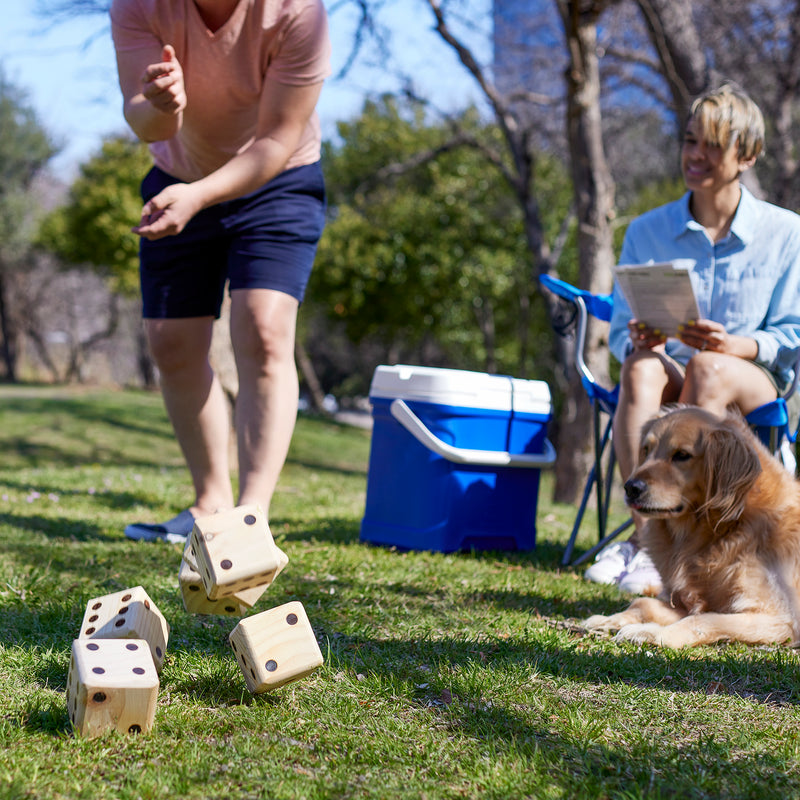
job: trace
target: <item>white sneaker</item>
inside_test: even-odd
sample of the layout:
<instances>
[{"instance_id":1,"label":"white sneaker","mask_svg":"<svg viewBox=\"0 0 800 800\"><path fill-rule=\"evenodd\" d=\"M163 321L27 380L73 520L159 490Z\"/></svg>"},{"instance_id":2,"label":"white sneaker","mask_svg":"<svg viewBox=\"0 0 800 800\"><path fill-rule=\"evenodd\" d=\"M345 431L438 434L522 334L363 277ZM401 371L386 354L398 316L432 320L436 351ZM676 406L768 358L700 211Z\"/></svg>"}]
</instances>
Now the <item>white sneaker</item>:
<instances>
[{"instance_id":1,"label":"white sneaker","mask_svg":"<svg viewBox=\"0 0 800 800\"><path fill-rule=\"evenodd\" d=\"M608 584L616 583L626 571L628 566L637 554L635 545L626 540L622 542L615 542L602 549L595 558L595 562L584 572L584 577L593 582Z\"/></svg>"},{"instance_id":2,"label":"white sneaker","mask_svg":"<svg viewBox=\"0 0 800 800\"><path fill-rule=\"evenodd\" d=\"M796 474L797 464L795 456L795 445L787 439L784 439L780 447L779 458L787 470L792 474Z\"/></svg>"},{"instance_id":3,"label":"white sneaker","mask_svg":"<svg viewBox=\"0 0 800 800\"><path fill-rule=\"evenodd\" d=\"M660 575L648 554L643 550L638 550L628 565L626 570L619 580L618 585L620 590L626 592L638 595L654 596L659 594L663 587Z\"/></svg>"}]
</instances>

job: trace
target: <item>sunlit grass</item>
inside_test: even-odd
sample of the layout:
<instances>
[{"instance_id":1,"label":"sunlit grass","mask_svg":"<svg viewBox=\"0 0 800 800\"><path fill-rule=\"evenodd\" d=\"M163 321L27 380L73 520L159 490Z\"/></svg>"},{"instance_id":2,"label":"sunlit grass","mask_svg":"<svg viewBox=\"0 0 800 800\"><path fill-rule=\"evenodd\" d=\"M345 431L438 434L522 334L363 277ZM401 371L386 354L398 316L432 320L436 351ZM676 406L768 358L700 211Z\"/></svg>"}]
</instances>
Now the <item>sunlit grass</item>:
<instances>
[{"instance_id":1,"label":"sunlit grass","mask_svg":"<svg viewBox=\"0 0 800 800\"><path fill-rule=\"evenodd\" d=\"M591 612L616 610L626 601L614 588L593 585L558 565L575 509L550 503L550 478L545 476L539 499L537 551L529 553L469 553L401 552L360 543L370 434L309 417L300 420L272 512L273 533L291 562L253 612L296 599L304 603L326 661L313 676L258 698L249 695L226 639L236 620L186 615L176 586L180 547L127 542L120 532L131 519L163 519L189 503L187 477L157 394L52 390L0 391L0 605L2 708L0 719L0 798L414 798L733 797L786 798L800 795L800 671L794 650L724 646L677 652L622 645L581 633L574 623ZM88 598L141 583L171 622L154 731L139 737L112 735L93 741L74 736L69 728L64 695L69 652ZM583 549L594 541L589 520L578 544Z\"/></svg>"}]
</instances>

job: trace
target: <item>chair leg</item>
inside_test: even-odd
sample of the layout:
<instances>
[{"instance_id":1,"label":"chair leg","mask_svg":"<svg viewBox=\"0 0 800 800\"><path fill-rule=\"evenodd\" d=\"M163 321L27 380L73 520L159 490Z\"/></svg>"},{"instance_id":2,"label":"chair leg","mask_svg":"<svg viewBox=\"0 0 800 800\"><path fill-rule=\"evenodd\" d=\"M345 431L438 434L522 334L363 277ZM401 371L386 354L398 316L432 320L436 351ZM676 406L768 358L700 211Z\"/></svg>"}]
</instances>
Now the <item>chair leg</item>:
<instances>
[{"instance_id":1,"label":"chair leg","mask_svg":"<svg viewBox=\"0 0 800 800\"><path fill-rule=\"evenodd\" d=\"M572 566L578 566L591 558L595 555L609 543L634 524L632 517L615 529L601 540L589 550L573 562Z\"/></svg>"},{"instance_id":2,"label":"chair leg","mask_svg":"<svg viewBox=\"0 0 800 800\"><path fill-rule=\"evenodd\" d=\"M599 403L593 402L594 417L593 421L595 466L595 481L599 539L604 538L606 527L606 514L604 486L604 478L602 466L602 459L610 434L611 418L601 436Z\"/></svg>"},{"instance_id":3,"label":"chair leg","mask_svg":"<svg viewBox=\"0 0 800 800\"><path fill-rule=\"evenodd\" d=\"M609 443L609 450L606 473L606 488L604 500L604 517L607 527L613 482L614 471L617 463L613 444ZM602 536L598 536L599 539L605 538ZM605 534L605 527L603 532Z\"/></svg>"},{"instance_id":4,"label":"chair leg","mask_svg":"<svg viewBox=\"0 0 800 800\"><path fill-rule=\"evenodd\" d=\"M582 497L570 537L564 552L561 562L562 566L568 566L571 558L575 543L595 480L596 474L596 466L592 466L585 485Z\"/></svg>"},{"instance_id":5,"label":"chair leg","mask_svg":"<svg viewBox=\"0 0 800 800\"><path fill-rule=\"evenodd\" d=\"M583 520L589 497L594 487L596 491L597 512L598 520L598 541L604 541L611 493L611 478L616 461L612 446L609 452L608 465L609 471L604 480L603 473L603 456L610 443L612 424L610 417L601 435L601 426L600 411L596 402L594 408L594 431L595 453L594 464L587 479L572 531L561 561L562 566L570 565L576 539Z\"/></svg>"}]
</instances>

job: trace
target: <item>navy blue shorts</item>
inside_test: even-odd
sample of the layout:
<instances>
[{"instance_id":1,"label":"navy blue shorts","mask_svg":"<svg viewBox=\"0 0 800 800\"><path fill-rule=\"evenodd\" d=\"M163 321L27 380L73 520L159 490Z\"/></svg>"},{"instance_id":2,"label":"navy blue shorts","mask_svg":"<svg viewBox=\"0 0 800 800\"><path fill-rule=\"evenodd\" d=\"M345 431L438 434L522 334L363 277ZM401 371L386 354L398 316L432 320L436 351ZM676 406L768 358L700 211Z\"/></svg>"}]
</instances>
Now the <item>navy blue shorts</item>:
<instances>
[{"instance_id":1,"label":"navy blue shorts","mask_svg":"<svg viewBox=\"0 0 800 800\"><path fill-rule=\"evenodd\" d=\"M219 317L226 281L230 290L260 288L276 290L290 295L302 302L325 219L326 199L322 170L319 162L285 171L251 194L207 208L197 214L180 234L153 241L142 239L140 245L140 275L144 317L157 319L208 316ZM169 185L179 181L154 166L142 182L142 197L145 202Z\"/></svg>"}]
</instances>

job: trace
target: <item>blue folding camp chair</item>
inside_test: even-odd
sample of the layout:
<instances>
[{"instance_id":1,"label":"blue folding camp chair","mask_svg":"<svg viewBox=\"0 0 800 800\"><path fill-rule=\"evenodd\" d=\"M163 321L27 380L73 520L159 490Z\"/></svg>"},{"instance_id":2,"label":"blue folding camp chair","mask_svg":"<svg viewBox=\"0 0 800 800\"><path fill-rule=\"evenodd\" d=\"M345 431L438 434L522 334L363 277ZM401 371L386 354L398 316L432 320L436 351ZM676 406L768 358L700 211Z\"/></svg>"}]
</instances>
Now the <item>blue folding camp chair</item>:
<instances>
[{"instance_id":1,"label":"blue folding camp chair","mask_svg":"<svg viewBox=\"0 0 800 800\"><path fill-rule=\"evenodd\" d=\"M797 475L798 471L797 454L797 440L800 424L796 409L790 407L790 400L796 393L800 376L800 354L794 366L794 380L781 397L755 409L746 416L748 423L764 444L781 460L785 467Z\"/></svg>"},{"instance_id":2,"label":"blue folding camp chair","mask_svg":"<svg viewBox=\"0 0 800 800\"><path fill-rule=\"evenodd\" d=\"M593 408L594 462L587 479L572 531L562 559L562 566L570 565L576 539L593 489L596 493L598 532L598 543L571 563L576 566L588 560L633 524L631 518L606 534L616 458L611 440L613 420L618 401L619 387L607 388L600 385L586 364L584 352L588 319L590 315L602 321L610 321L613 309L612 295L595 295L544 273L540 278L541 285L562 299L572 304L576 311L575 352L574 363ZM800 423L795 419L791 419L787 402L797 389L800 360L799 354L794 381L783 396L752 411L745 418L765 445L793 471L797 467L792 461ZM789 454L784 443L789 443Z\"/></svg>"},{"instance_id":3,"label":"blue folding camp chair","mask_svg":"<svg viewBox=\"0 0 800 800\"><path fill-rule=\"evenodd\" d=\"M612 295L595 295L544 273L540 278L541 285L573 305L577 313L574 351L575 365L593 409L594 462L586 481L574 525L562 559L562 566L570 565L575 542L593 489L596 494L598 533L598 543L575 561L575 566L590 558L609 542L633 524L630 519L606 535L614 471L616 460L611 438L613 420L618 401L619 387L607 388L599 384L585 361L584 353L588 320L590 315L602 321L610 321L613 309Z\"/></svg>"}]
</instances>

